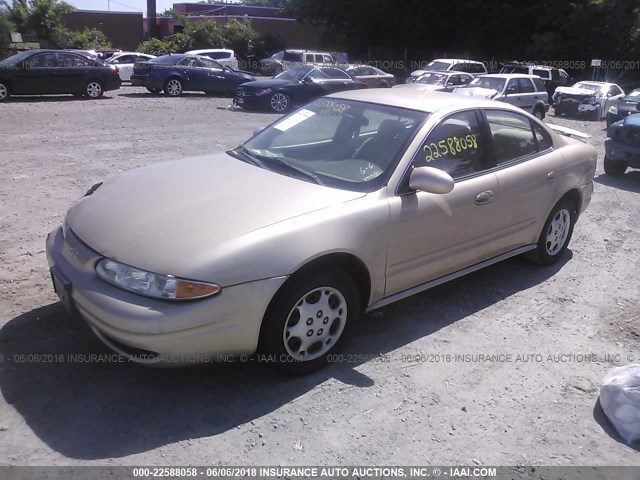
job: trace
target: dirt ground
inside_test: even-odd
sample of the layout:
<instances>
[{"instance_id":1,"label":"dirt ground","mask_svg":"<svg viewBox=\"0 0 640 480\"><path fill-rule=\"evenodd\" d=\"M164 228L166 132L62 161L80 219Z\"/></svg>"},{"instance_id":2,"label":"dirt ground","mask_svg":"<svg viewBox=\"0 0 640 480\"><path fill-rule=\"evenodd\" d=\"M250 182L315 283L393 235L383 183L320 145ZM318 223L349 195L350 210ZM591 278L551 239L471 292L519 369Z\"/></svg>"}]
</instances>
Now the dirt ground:
<instances>
[{"instance_id":1,"label":"dirt ground","mask_svg":"<svg viewBox=\"0 0 640 480\"><path fill-rule=\"evenodd\" d=\"M0 463L20 465L450 465L640 465L639 449L623 445L598 407L599 386L606 372L614 366L640 362L639 248L640 218L640 170L616 179L603 174L605 123L552 118L547 120L589 133L600 154L593 203L578 223L566 258L553 268L539 268L515 258L367 315L344 355L345 361L305 378L288 378L252 362L163 370L89 358L88 353L109 353L66 316L53 292L44 250L45 235L60 223L68 207L93 184L125 170L166 160L228 149L275 119L275 115L225 110L231 99L191 95L175 99L147 94L141 89L125 87L96 102L71 97L18 99L0 107Z\"/></svg>"}]
</instances>

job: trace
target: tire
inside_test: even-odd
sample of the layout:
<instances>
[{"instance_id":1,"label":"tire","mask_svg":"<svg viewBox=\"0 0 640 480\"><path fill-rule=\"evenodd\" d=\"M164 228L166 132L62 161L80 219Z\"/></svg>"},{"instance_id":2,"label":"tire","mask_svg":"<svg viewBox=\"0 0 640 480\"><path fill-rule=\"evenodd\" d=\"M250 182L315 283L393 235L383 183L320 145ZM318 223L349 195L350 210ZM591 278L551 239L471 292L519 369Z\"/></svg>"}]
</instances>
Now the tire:
<instances>
[{"instance_id":1,"label":"tire","mask_svg":"<svg viewBox=\"0 0 640 480\"><path fill-rule=\"evenodd\" d=\"M545 118L545 114L543 109L538 107L533 110L533 114L537 119L542 120Z\"/></svg>"},{"instance_id":2,"label":"tire","mask_svg":"<svg viewBox=\"0 0 640 480\"><path fill-rule=\"evenodd\" d=\"M146 87L146 88L148 92L153 94L157 94L161 93L162 89L152 88Z\"/></svg>"},{"instance_id":3,"label":"tire","mask_svg":"<svg viewBox=\"0 0 640 480\"><path fill-rule=\"evenodd\" d=\"M287 111L290 107L290 98L285 94L280 92L276 92L271 96L270 101L270 106L271 110L277 113L283 113Z\"/></svg>"},{"instance_id":4,"label":"tire","mask_svg":"<svg viewBox=\"0 0 640 480\"><path fill-rule=\"evenodd\" d=\"M604 170L607 175L620 176L624 174L628 166L625 162L621 161L612 160L605 155L603 163L604 163Z\"/></svg>"},{"instance_id":5,"label":"tire","mask_svg":"<svg viewBox=\"0 0 640 480\"><path fill-rule=\"evenodd\" d=\"M350 276L340 271L314 270L292 277L275 296L266 312L261 330L259 352L266 355L269 364L278 370L296 374L310 373L331 363L330 355L340 351L352 333L361 313L360 300L356 285Z\"/></svg>"},{"instance_id":6,"label":"tire","mask_svg":"<svg viewBox=\"0 0 640 480\"><path fill-rule=\"evenodd\" d=\"M554 108L554 116L555 116L559 117L563 115L562 109Z\"/></svg>"},{"instance_id":7,"label":"tire","mask_svg":"<svg viewBox=\"0 0 640 480\"><path fill-rule=\"evenodd\" d=\"M536 248L525 255L526 258L534 263L544 266L548 266L554 264L562 257L566 250L570 241L575 223L577 219L577 206L567 198L562 198L554 207L548 217L537 242Z\"/></svg>"},{"instance_id":8,"label":"tire","mask_svg":"<svg viewBox=\"0 0 640 480\"><path fill-rule=\"evenodd\" d=\"M164 91L165 95L172 97L176 97L180 96L183 92L183 85L180 79L176 78L172 78L167 80L164 86Z\"/></svg>"},{"instance_id":9,"label":"tire","mask_svg":"<svg viewBox=\"0 0 640 480\"><path fill-rule=\"evenodd\" d=\"M89 80L86 84L83 90L83 95L88 98L92 99L96 99L102 97L104 93L104 90L102 85L99 81L95 80Z\"/></svg>"},{"instance_id":10,"label":"tire","mask_svg":"<svg viewBox=\"0 0 640 480\"><path fill-rule=\"evenodd\" d=\"M8 101L11 95L10 89L9 89L8 85L4 82L0 82L0 102Z\"/></svg>"}]
</instances>

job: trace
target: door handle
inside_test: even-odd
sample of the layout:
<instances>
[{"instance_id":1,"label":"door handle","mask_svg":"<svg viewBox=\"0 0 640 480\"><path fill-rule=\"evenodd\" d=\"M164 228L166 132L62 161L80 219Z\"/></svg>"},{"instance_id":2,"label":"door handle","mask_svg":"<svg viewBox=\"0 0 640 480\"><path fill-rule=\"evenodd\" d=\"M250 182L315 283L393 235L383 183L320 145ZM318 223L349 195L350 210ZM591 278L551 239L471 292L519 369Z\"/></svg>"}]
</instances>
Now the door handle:
<instances>
[{"instance_id":1,"label":"door handle","mask_svg":"<svg viewBox=\"0 0 640 480\"><path fill-rule=\"evenodd\" d=\"M478 205L481 205L489 203L493 200L494 196L493 192L491 190L487 190L478 194L475 199L475 203Z\"/></svg>"},{"instance_id":2,"label":"door handle","mask_svg":"<svg viewBox=\"0 0 640 480\"><path fill-rule=\"evenodd\" d=\"M547 179L550 180L554 180L556 175L556 172L554 171L552 171L547 174Z\"/></svg>"}]
</instances>

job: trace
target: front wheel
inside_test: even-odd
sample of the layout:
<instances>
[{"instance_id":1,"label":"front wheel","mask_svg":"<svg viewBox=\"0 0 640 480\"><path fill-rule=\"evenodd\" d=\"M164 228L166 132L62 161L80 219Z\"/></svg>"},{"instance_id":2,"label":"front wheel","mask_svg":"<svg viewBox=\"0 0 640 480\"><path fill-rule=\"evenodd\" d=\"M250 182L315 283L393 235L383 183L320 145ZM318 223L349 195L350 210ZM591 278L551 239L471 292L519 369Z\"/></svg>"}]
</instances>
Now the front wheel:
<instances>
[{"instance_id":1,"label":"front wheel","mask_svg":"<svg viewBox=\"0 0 640 480\"><path fill-rule=\"evenodd\" d=\"M568 246L577 217L577 209L573 202L566 198L559 201L553 208L546 221L535 248L533 251L527 253L526 258L540 265L547 266L554 264L562 257Z\"/></svg>"},{"instance_id":2,"label":"front wheel","mask_svg":"<svg viewBox=\"0 0 640 480\"><path fill-rule=\"evenodd\" d=\"M606 156L605 156L603 161L604 165L604 170L606 174L614 176L619 176L624 174L628 166L625 162L621 161L613 160Z\"/></svg>"},{"instance_id":3,"label":"front wheel","mask_svg":"<svg viewBox=\"0 0 640 480\"><path fill-rule=\"evenodd\" d=\"M164 91L167 96L176 97L181 95L183 91L183 85L181 81L177 78L173 78L168 80L165 84Z\"/></svg>"},{"instance_id":4,"label":"front wheel","mask_svg":"<svg viewBox=\"0 0 640 480\"><path fill-rule=\"evenodd\" d=\"M95 99L99 98L103 95L104 91L102 86L100 82L94 80L88 82L85 86L83 93L83 95L91 99Z\"/></svg>"},{"instance_id":5,"label":"front wheel","mask_svg":"<svg viewBox=\"0 0 640 480\"><path fill-rule=\"evenodd\" d=\"M533 112L533 114L537 119L542 120L543 120L545 116L544 111L542 108L536 108Z\"/></svg>"},{"instance_id":6,"label":"front wheel","mask_svg":"<svg viewBox=\"0 0 640 480\"><path fill-rule=\"evenodd\" d=\"M278 92L278 93L273 94L270 100L270 106L272 110L277 113L282 113L287 111L290 105L290 99L286 94Z\"/></svg>"},{"instance_id":7,"label":"front wheel","mask_svg":"<svg viewBox=\"0 0 640 480\"><path fill-rule=\"evenodd\" d=\"M1 102L9 100L10 96L10 92L9 88L6 83L2 82L0 82L0 102Z\"/></svg>"},{"instance_id":8,"label":"front wheel","mask_svg":"<svg viewBox=\"0 0 640 480\"><path fill-rule=\"evenodd\" d=\"M340 271L319 270L303 274L289 281L278 293L270 305L264 318L259 351L269 359L269 363L277 369L291 373L307 373L321 368L332 361L330 356L340 350L352 332L360 314L360 298L356 287L351 277Z\"/></svg>"}]
</instances>

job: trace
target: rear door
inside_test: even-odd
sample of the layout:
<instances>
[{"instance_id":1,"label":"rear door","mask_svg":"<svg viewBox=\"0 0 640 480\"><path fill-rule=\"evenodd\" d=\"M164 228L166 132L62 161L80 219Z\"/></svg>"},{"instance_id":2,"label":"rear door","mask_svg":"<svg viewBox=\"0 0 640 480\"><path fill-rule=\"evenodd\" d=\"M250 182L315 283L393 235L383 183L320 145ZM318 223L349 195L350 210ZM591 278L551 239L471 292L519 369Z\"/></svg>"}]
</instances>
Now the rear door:
<instances>
[{"instance_id":1,"label":"rear door","mask_svg":"<svg viewBox=\"0 0 640 480\"><path fill-rule=\"evenodd\" d=\"M512 78L508 79L505 91L505 96L503 97L503 101L510 104L514 105L527 110L531 111L531 99L521 93L521 85L518 78ZM531 85L531 89L533 88Z\"/></svg>"},{"instance_id":2,"label":"rear door","mask_svg":"<svg viewBox=\"0 0 640 480\"><path fill-rule=\"evenodd\" d=\"M197 57L186 57L176 64L180 72L184 82L183 90L200 91L206 91L208 84L207 71L201 67Z\"/></svg>"},{"instance_id":3,"label":"rear door","mask_svg":"<svg viewBox=\"0 0 640 480\"><path fill-rule=\"evenodd\" d=\"M509 234L502 238L502 247L508 250L535 242L542 224L547 216L557 195L558 185L556 179L562 177L561 170L566 163L561 153L553 150L550 136L539 124L523 114L499 109L486 109L482 111L491 140L490 149L501 194L495 201L505 229Z\"/></svg>"},{"instance_id":4,"label":"rear door","mask_svg":"<svg viewBox=\"0 0 640 480\"><path fill-rule=\"evenodd\" d=\"M354 88L354 83L351 77L345 72L337 68L328 67L320 70L326 75L326 79L321 80L322 87L325 95L331 93L347 90Z\"/></svg>"},{"instance_id":5,"label":"rear door","mask_svg":"<svg viewBox=\"0 0 640 480\"><path fill-rule=\"evenodd\" d=\"M57 66L55 76L56 79L54 83L56 89L56 93L72 93L81 92L91 72L91 69L95 68L93 61L83 56L71 53L56 53Z\"/></svg>"}]
</instances>

